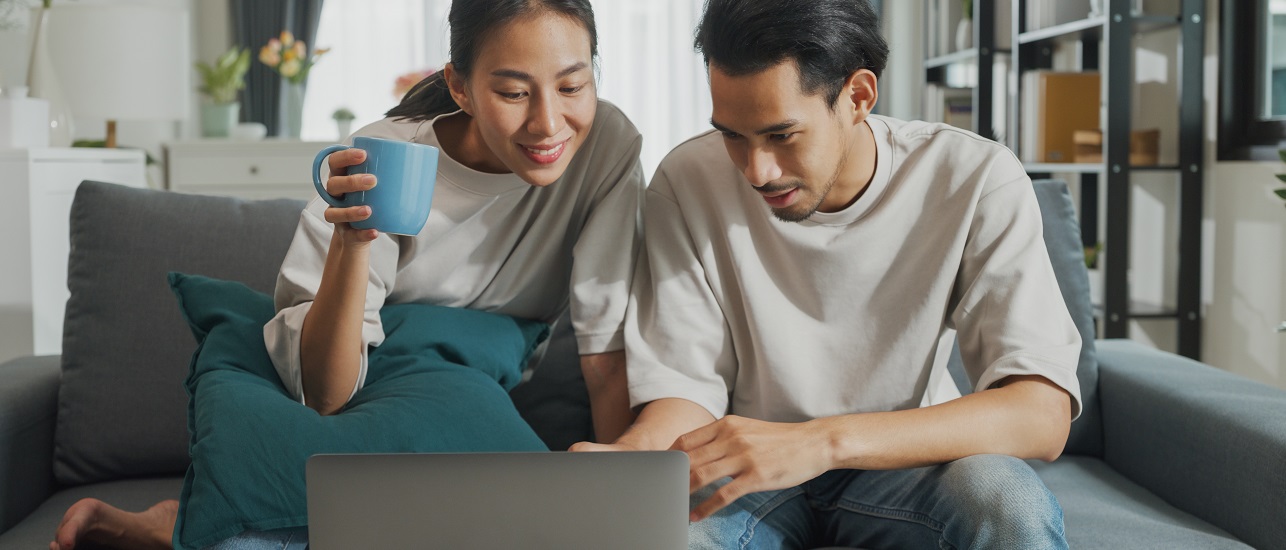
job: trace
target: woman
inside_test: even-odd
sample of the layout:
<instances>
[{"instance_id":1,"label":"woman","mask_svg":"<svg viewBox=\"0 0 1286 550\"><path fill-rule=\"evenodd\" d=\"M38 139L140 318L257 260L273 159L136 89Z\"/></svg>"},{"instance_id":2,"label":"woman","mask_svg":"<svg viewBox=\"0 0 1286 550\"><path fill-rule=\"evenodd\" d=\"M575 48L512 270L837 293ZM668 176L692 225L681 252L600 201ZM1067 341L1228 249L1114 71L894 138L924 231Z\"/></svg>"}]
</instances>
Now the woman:
<instances>
[{"instance_id":1,"label":"woman","mask_svg":"<svg viewBox=\"0 0 1286 550\"><path fill-rule=\"evenodd\" d=\"M638 158L642 138L618 109L597 100L594 79L596 32L589 0L458 0L451 8L451 64L415 87L387 117L356 134L430 144L441 148L432 212L418 237L383 235L348 225L371 215L368 207L332 208L315 199L304 212L279 276L276 297L279 313L264 329L266 343L279 374L294 397L323 414L337 413L363 383L367 348L383 340L378 311L383 304L414 302L478 309L554 323L569 308L590 397L596 439L613 441L631 422L625 383L622 325L639 237L637 230L643 180ZM80 539L128 548L170 547L178 503L167 500L140 514L127 513L94 499L84 499L68 510L50 548L68 550ZM346 167L361 163L366 153L354 148L331 155L328 191L336 196L377 186L372 176L345 176ZM282 548L299 544L302 532L246 533L218 544L214 548Z\"/></svg>"}]
</instances>

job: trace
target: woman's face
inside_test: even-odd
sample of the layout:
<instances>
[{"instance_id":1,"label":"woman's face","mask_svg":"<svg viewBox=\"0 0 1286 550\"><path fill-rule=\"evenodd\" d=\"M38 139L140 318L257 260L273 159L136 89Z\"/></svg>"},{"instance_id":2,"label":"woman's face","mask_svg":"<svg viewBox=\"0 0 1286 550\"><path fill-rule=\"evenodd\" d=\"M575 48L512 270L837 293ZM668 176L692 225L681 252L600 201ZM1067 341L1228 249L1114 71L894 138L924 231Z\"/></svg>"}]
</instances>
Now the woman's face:
<instances>
[{"instance_id":1,"label":"woman's face","mask_svg":"<svg viewBox=\"0 0 1286 550\"><path fill-rule=\"evenodd\" d=\"M578 21L561 15L546 13L515 20L488 34L469 75L456 75L451 87L457 102L473 118L468 132L479 135L487 150L476 152L481 165L474 168L492 172L512 172L533 186L547 186L561 177L588 134L595 116L597 101L588 31Z\"/></svg>"}]
</instances>

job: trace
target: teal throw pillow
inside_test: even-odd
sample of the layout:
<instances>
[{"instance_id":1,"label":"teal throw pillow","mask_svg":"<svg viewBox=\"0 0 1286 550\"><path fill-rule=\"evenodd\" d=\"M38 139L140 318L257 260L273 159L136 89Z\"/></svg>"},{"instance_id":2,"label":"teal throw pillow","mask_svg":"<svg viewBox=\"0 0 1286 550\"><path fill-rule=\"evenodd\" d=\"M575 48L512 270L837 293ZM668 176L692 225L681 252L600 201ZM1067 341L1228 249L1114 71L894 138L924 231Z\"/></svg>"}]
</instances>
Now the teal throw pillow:
<instances>
[{"instance_id":1,"label":"teal throw pillow","mask_svg":"<svg viewBox=\"0 0 1286 550\"><path fill-rule=\"evenodd\" d=\"M548 449L515 410L507 391L518 383L529 353L549 334L546 324L472 310L412 304L387 306L380 312L387 340L369 353L367 382L339 415L322 416L289 397L266 352L262 329L275 313L271 298L241 284L171 272L170 284L198 342L187 381L191 464L186 473L173 540L175 549L199 549L248 530L270 530L306 526L305 463L312 454L342 453L535 451Z\"/></svg>"}]
</instances>

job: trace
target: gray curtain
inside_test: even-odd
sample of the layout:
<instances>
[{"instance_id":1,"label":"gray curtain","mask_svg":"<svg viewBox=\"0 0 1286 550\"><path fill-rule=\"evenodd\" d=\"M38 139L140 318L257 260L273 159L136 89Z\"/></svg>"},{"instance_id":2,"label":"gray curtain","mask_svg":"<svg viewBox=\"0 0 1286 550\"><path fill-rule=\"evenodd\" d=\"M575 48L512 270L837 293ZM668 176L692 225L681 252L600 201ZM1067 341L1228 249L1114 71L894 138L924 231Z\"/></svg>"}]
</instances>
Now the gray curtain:
<instances>
[{"instance_id":1,"label":"gray curtain","mask_svg":"<svg viewBox=\"0 0 1286 550\"><path fill-rule=\"evenodd\" d=\"M311 53L316 47L315 41L323 0L229 0L234 44L250 48L253 61L246 79L246 87L241 93L241 120L264 123L270 136L280 135L279 120L281 93L281 77L274 71L257 61L258 51L270 39L279 35L282 30L289 30L299 39L307 44Z\"/></svg>"}]
</instances>

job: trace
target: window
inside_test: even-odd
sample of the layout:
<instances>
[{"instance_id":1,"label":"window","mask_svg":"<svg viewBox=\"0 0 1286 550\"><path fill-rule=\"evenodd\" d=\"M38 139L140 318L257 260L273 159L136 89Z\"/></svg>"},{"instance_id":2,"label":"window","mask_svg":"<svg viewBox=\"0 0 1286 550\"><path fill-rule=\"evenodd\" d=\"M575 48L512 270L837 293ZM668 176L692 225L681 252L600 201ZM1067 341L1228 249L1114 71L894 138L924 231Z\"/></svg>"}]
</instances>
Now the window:
<instances>
[{"instance_id":1,"label":"window","mask_svg":"<svg viewBox=\"0 0 1286 550\"><path fill-rule=\"evenodd\" d=\"M1286 139L1286 0L1222 0L1220 4L1220 81L1218 154L1220 160L1278 160L1277 149Z\"/></svg>"},{"instance_id":2,"label":"window","mask_svg":"<svg viewBox=\"0 0 1286 550\"><path fill-rule=\"evenodd\" d=\"M644 136L642 158L645 176L650 178L657 164L676 144L709 128L710 98L704 64L693 48L693 36L703 8L704 0L650 0L646 1L592 0L599 34L600 61L599 96L623 109ZM304 110L302 139L324 141L337 140L337 128L330 115L341 106L355 112L354 130L378 119L400 99L393 91L397 76L413 71L440 67L448 60L449 42L447 19L451 0L381 0L378 9L372 9L369 0L328 0L324 3L315 45L332 49L311 71Z\"/></svg>"}]
</instances>

